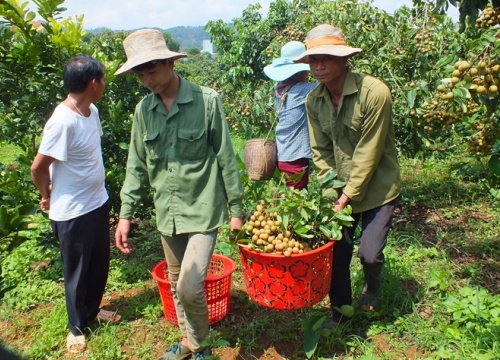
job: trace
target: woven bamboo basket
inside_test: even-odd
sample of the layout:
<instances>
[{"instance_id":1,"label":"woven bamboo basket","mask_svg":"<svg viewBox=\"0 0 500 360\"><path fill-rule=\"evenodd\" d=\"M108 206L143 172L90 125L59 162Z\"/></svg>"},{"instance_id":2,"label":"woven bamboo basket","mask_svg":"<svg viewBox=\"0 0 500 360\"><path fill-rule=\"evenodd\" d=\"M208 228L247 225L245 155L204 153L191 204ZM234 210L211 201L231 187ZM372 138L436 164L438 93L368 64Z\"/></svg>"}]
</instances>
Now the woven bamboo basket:
<instances>
[{"instance_id":1,"label":"woven bamboo basket","mask_svg":"<svg viewBox=\"0 0 500 360\"><path fill-rule=\"evenodd\" d=\"M272 178L277 164L277 153L276 142L273 140L255 138L257 139L251 139L247 141L244 152L244 158L248 176L252 180L268 180Z\"/></svg>"}]
</instances>

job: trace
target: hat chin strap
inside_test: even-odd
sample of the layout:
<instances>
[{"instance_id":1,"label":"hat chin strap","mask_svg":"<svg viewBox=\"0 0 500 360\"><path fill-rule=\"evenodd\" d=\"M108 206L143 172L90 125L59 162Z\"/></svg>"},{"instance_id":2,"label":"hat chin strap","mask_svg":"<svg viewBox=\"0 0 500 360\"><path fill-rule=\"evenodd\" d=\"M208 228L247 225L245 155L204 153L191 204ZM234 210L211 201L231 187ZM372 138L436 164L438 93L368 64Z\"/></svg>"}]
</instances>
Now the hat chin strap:
<instances>
[{"instance_id":1,"label":"hat chin strap","mask_svg":"<svg viewBox=\"0 0 500 360\"><path fill-rule=\"evenodd\" d=\"M341 37L331 36L327 36L325 37L324 37L313 39L307 42L306 45L307 50L309 50L315 47L323 45L345 45L345 40Z\"/></svg>"}]
</instances>

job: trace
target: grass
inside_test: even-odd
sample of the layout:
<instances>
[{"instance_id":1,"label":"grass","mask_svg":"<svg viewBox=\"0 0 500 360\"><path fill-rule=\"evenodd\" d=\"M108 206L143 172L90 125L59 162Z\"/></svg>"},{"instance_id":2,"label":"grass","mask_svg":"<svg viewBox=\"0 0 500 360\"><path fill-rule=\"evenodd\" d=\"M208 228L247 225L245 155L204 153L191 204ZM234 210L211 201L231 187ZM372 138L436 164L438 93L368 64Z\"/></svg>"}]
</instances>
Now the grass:
<instances>
[{"instance_id":1,"label":"grass","mask_svg":"<svg viewBox=\"0 0 500 360\"><path fill-rule=\"evenodd\" d=\"M498 341L500 337L500 298L498 291L500 268L500 250L498 205L489 195L482 180L486 176L479 163L473 163L474 170L449 172L458 158L402 159L404 181L401 207L395 217L386 252L387 261L384 270L383 294L379 311L369 316L357 310L351 321L341 328L320 333L314 359L497 359L500 352ZM154 219L137 224L133 231L135 251L131 256L125 256L113 248L110 274L103 306L118 310L123 317L120 323L112 325L92 324L84 359L156 359L164 352L166 347L180 338L179 329L165 320L157 288L149 272L154 265L164 258ZM61 275L61 264L57 249L41 245L38 241L32 240L19 247L1 263L7 284L15 286L4 298L0 306L0 343L27 359L71 359L64 347L67 331ZM327 298L311 308L293 311L281 311L261 307L249 299L244 288L238 249L225 241L229 233L224 227L219 235L217 249L236 260L238 267L232 278L231 310L223 320L212 327L209 342L220 359L305 359L303 323L312 317L329 314ZM352 267L354 296L356 301L360 294L363 280L359 260L354 257ZM47 226L39 230L42 237L52 236ZM239 152L244 145L242 140L234 147ZM251 206L253 199L246 198L247 206Z\"/></svg>"}]
</instances>

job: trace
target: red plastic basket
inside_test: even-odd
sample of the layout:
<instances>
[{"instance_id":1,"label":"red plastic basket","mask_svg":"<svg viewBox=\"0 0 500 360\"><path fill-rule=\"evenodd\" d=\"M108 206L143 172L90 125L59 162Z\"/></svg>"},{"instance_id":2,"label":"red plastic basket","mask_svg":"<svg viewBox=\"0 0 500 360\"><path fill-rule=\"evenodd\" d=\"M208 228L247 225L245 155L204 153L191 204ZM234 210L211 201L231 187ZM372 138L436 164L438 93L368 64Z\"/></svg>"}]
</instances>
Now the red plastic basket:
<instances>
[{"instance_id":1,"label":"red plastic basket","mask_svg":"<svg viewBox=\"0 0 500 360\"><path fill-rule=\"evenodd\" d=\"M231 277L236 268L236 264L231 258L213 253L212 258L205 281L205 292L208 304L209 318L209 325L213 324L223 319L227 314L229 310L230 304ZM165 316L168 321L178 326L178 321L168 278L167 261L162 261L152 269L152 276L157 282Z\"/></svg>"},{"instance_id":2,"label":"red plastic basket","mask_svg":"<svg viewBox=\"0 0 500 360\"><path fill-rule=\"evenodd\" d=\"M317 249L300 254L292 254L289 258L283 255L263 253L240 246L240 253L244 279L248 295L252 300L261 305L269 308L290 310L310 307L323 299L328 294L331 282L333 250L334 241L329 241L328 243Z\"/></svg>"}]
</instances>

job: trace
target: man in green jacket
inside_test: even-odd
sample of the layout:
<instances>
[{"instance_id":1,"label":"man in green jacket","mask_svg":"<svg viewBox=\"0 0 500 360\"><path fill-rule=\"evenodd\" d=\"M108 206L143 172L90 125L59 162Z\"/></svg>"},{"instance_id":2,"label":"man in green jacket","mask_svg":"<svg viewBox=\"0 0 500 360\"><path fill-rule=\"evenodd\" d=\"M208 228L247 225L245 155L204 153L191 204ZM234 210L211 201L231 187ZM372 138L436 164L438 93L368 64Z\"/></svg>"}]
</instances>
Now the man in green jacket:
<instances>
[{"instance_id":1,"label":"man in green jacket","mask_svg":"<svg viewBox=\"0 0 500 360\"><path fill-rule=\"evenodd\" d=\"M134 116L125 180L121 193L122 203L119 222L116 229L115 238L117 248L126 254L132 250L128 236L134 209L152 188L157 217L157 223L168 266L169 278L180 330L183 336L182 340L168 349L161 359L165 360L189 358L202 359L210 355L210 349L201 346L208 333L208 309L204 291L204 282L212 256L218 228L227 220L229 211L231 216L230 227L232 231L241 229L243 190L226 120L219 95L214 90L193 84L178 76L174 71L174 61L187 55L169 50L161 33L157 30L143 29L132 33L123 41L127 59L116 75L134 73L145 87L153 91L137 104Z\"/></svg>"},{"instance_id":2,"label":"man in green jacket","mask_svg":"<svg viewBox=\"0 0 500 360\"><path fill-rule=\"evenodd\" d=\"M333 316L329 327L337 326L344 320L336 308L352 303L350 264L352 258L355 229L361 223L359 253L365 277L365 284L359 304L363 311L372 311L377 307L386 241L400 191L401 183L393 130L391 93L386 85L378 79L362 74L351 72L347 66L348 59L363 50L346 46L341 29L325 24L312 28L305 41L306 50L293 61L300 63L308 63L312 73L321 84L310 92L306 101L309 131L313 158L320 180L335 168L338 173L338 179L347 182L334 205L335 212L342 210L347 204L351 204L355 221L352 227L343 228L343 238L335 244L330 298Z\"/></svg>"}]
</instances>

